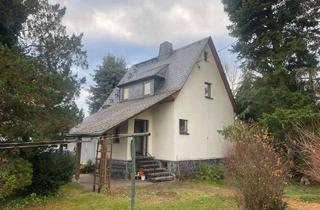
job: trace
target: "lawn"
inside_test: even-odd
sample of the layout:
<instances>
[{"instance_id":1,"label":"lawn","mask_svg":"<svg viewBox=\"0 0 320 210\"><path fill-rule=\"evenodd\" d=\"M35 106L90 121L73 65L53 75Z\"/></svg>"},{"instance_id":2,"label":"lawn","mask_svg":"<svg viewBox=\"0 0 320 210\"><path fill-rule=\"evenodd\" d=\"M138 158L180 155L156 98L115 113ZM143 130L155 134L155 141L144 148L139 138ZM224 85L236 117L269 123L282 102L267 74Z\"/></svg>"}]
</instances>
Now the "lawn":
<instances>
[{"instance_id":1,"label":"lawn","mask_svg":"<svg viewBox=\"0 0 320 210\"><path fill-rule=\"evenodd\" d=\"M230 187L222 183L212 183L196 181L185 181L181 182L169 182L137 187L136 205L137 209L145 210L154 209L158 210L175 209L179 210L198 209L220 209L227 210L238 209L234 197L234 190ZM113 189L112 195L108 196L107 195L94 193L87 189L75 183L71 183L62 187L58 196L52 196L45 198L29 198L27 202L24 200L17 200L9 205L8 209L14 209L37 210L43 209L58 210L108 210L116 210L129 209L130 205L130 188L126 187ZM286 200L288 201L290 210L296 209L311 210L320 209L320 187L311 187L291 186L286 189Z\"/></svg>"}]
</instances>

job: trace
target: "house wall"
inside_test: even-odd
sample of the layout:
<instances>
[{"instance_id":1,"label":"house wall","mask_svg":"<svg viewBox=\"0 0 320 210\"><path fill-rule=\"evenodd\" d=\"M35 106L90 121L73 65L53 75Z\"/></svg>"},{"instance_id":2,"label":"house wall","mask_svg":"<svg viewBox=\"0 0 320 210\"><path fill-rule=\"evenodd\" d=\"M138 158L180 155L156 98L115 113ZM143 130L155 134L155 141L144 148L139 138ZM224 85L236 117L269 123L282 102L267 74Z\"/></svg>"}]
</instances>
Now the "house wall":
<instances>
[{"instance_id":1,"label":"house wall","mask_svg":"<svg viewBox=\"0 0 320 210\"><path fill-rule=\"evenodd\" d=\"M160 104L153 108L152 113L153 111L153 119L154 119L152 132L151 134L153 137L152 151L152 155L157 159L164 160L171 160L175 159L175 155L174 132L174 106L173 102L169 102Z\"/></svg>"},{"instance_id":2,"label":"house wall","mask_svg":"<svg viewBox=\"0 0 320 210\"><path fill-rule=\"evenodd\" d=\"M204 55L202 53L199 63L195 65L184 86L180 92L174 103L174 130L175 148L176 148L174 160L216 159L225 157L225 153L228 145L222 136L217 132L225 126L232 124L234 121L234 115L233 108L222 80L210 49L208 45L205 49L208 53L208 61L204 61ZM189 135L179 135L179 119L184 119L188 120L188 129ZM204 82L208 82L212 84L212 88L211 90L213 99L206 99L204 93Z\"/></svg>"},{"instance_id":3,"label":"house wall","mask_svg":"<svg viewBox=\"0 0 320 210\"><path fill-rule=\"evenodd\" d=\"M128 133L134 133L134 119L148 120L149 131L151 134L148 138L148 153L157 159L166 160L171 160L175 157L174 142L174 138L173 119L174 115L173 110L173 102L169 102L160 104L132 118L128 120ZM127 147L126 152L127 150L126 160L131 160L130 141L129 139L127 142Z\"/></svg>"},{"instance_id":4,"label":"house wall","mask_svg":"<svg viewBox=\"0 0 320 210\"><path fill-rule=\"evenodd\" d=\"M85 164L89 160L95 162L96 155L96 151L98 138L83 138L83 140L92 140L89 142L84 142L82 143L81 152L81 164ZM112 158L116 160L128 160L127 153L127 138L120 138L120 143L113 143L112 150ZM123 123L120 127L120 134L124 134L128 133L128 123ZM112 130L111 133L115 133Z\"/></svg>"},{"instance_id":5,"label":"house wall","mask_svg":"<svg viewBox=\"0 0 320 210\"><path fill-rule=\"evenodd\" d=\"M119 160L128 160L127 153L127 146L128 142L127 138L120 138L120 143L113 143L112 148L112 159ZM127 134L128 132L128 122L124 123L120 126L120 134Z\"/></svg>"}]
</instances>

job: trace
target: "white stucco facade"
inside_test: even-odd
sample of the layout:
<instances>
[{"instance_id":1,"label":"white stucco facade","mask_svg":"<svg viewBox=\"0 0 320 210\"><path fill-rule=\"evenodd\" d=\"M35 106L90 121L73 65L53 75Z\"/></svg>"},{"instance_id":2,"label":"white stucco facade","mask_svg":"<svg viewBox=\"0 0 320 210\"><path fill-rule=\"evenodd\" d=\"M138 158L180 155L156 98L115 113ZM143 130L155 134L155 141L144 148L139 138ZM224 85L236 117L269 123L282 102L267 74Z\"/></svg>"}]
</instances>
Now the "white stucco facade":
<instances>
[{"instance_id":1,"label":"white stucco facade","mask_svg":"<svg viewBox=\"0 0 320 210\"><path fill-rule=\"evenodd\" d=\"M174 103L174 134L176 153L175 160L186 160L209 159L224 158L227 147L227 143L224 139L218 132L218 130L222 130L224 126L231 125L234 121L234 114L233 107L222 79L209 46L206 46L205 50L208 54L208 58L205 62L203 52L198 62L194 67L189 77ZM188 131L189 135L181 135L179 132L179 119L183 119L188 120ZM206 98L204 89L205 85L205 81L211 84L211 91L212 99Z\"/></svg>"}]
</instances>

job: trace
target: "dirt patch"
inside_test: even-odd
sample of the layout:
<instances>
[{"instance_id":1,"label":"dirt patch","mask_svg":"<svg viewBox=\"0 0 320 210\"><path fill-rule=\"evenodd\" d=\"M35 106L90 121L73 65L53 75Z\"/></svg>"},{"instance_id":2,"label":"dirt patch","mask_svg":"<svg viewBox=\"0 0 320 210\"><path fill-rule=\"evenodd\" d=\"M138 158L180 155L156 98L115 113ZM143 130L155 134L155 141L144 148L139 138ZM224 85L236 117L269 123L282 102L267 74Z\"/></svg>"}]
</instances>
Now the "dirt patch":
<instances>
[{"instance_id":1,"label":"dirt patch","mask_svg":"<svg viewBox=\"0 0 320 210\"><path fill-rule=\"evenodd\" d=\"M320 210L320 203L303 202L301 201L290 199L288 199L287 202L289 207L300 210Z\"/></svg>"}]
</instances>

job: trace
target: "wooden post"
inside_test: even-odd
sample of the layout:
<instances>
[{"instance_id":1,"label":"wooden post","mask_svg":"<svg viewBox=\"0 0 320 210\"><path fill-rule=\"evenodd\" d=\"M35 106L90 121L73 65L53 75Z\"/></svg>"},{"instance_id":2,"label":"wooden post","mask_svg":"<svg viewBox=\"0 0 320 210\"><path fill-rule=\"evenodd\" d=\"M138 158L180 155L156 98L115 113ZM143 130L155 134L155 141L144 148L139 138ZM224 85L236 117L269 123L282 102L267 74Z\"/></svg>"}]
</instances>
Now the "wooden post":
<instances>
[{"instance_id":1,"label":"wooden post","mask_svg":"<svg viewBox=\"0 0 320 210\"><path fill-rule=\"evenodd\" d=\"M77 182L79 182L80 174L80 170L81 154L81 148L82 144L81 142L77 142L76 151L76 161L75 174L75 178ZM81 141L81 138L79 138L79 141Z\"/></svg>"},{"instance_id":2,"label":"wooden post","mask_svg":"<svg viewBox=\"0 0 320 210\"><path fill-rule=\"evenodd\" d=\"M98 191L100 194L101 190L101 189L105 190L106 174L106 167L107 149L107 139L103 136L101 144L101 152L99 168L99 186Z\"/></svg>"},{"instance_id":3,"label":"wooden post","mask_svg":"<svg viewBox=\"0 0 320 210\"><path fill-rule=\"evenodd\" d=\"M106 190L108 194L111 194L111 185L112 167L112 145L113 139L112 141L112 137L109 133L109 135L107 135L106 146Z\"/></svg>"}]
</instances>

